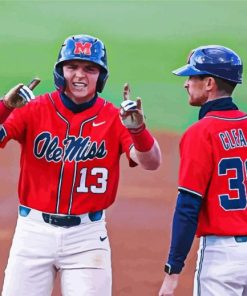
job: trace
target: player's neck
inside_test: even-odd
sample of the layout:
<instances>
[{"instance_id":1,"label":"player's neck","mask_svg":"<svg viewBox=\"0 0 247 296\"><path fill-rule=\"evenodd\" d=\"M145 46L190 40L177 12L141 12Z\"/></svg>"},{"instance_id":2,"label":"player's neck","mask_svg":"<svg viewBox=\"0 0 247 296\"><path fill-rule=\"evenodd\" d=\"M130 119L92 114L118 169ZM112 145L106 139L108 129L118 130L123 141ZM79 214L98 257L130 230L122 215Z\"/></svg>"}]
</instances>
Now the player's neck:
<instances>
[{"instance_id":1,"label":"player's neck","mask_svg":"<svg viewBox=\"0 0 247 296\"><path fill-rule=\"evenodd\" d=\"M85 110L91 107L95 104L96 101L98 96L96 92L96 94L90 101L79 104L77 102L77 104L72 100L64 93L60 93L60 96L62 101L65 106L66 107L74 113L77 113Z\"/></svg>"},{"instance_id":2,"label":"player's neck","mask_svg":"<svg viewBox=\"0 0 247 296\"><path fill-rule=\"evenodd\" d=\"M219 91L215 92L212 92L208 94L208 98L206 102L207 102L220 99L223 98L231 97L231 94L227 93L224 91Z\"/></svg>"}]
</instances>

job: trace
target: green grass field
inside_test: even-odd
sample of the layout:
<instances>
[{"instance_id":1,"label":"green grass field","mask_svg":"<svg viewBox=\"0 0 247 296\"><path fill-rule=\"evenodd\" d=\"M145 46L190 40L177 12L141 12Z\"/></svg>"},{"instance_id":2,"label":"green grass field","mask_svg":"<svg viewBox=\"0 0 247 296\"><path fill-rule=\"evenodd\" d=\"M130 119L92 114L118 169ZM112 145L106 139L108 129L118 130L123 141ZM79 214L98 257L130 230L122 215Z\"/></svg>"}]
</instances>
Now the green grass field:
<instances>
[{"instance_id":1,"label":"green grass field","mask_svg":"<svg viewBox=\"0 0 247 296\"><path fill-rule=\"evenodd\" d=\"M227 46L239 53L246 65L247 58L247 23L245 19L247 12L247 1L144 1L42 1L0 1L0 37L1 42L0 69L0 94L4 93L13 85L21 81L27 84L33 76L38 76L43 80L34 93L43 93L54 89L52 72L60 46L66 37L70 35L84 33L96 36L103 40L107 48L110 76L106 87L102 95L119 106L121 99L123 82L129 82L132 89L133 98L138 95L143 98L143 103L149 127L160 130L169 130L180 133L190 124L197 119L198 110L187 105L187 95L183 88L184 79L171 74L172 70L185 64L189 51L193 48L207 44L219 44ZM247 111L247 104L246 69L244 75L244 84L237 88L235 92L236 101L242 109Z\"/></svg>"}]
</instances>

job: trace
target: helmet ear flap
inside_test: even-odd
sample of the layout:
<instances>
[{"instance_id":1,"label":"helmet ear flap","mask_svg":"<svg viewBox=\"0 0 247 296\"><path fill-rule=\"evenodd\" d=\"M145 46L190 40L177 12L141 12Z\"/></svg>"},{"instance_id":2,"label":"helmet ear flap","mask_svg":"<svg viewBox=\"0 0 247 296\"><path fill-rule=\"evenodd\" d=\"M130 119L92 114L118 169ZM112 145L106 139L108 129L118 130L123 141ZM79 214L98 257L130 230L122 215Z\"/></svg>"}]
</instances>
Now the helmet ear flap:
<instances>
[{"instance_id":1,"label":"helmet ear flap","mask_svg":"<svg viewBox=\"0 0 247 296\"><path fill-rule=\"evenodd\" d=\"M101 93L102 92L104 87L109 75L109 72L107 72L103 69L101 67L100 73L98 78L96 87L96 91Z\"/></svg>"},{"instance_id":2,"label":"helmet ear flap","mask_svg":"<svg viewBox=\"0 0 247 296\"><path fill-rule=\"evenodd\" d=\"M66 83L65 79L63 75L63 71L61 66L60 64L56 66L55 65L53 73L55 86L58 91L63 92L65 89Z\"/></svg>"}]
</instances>

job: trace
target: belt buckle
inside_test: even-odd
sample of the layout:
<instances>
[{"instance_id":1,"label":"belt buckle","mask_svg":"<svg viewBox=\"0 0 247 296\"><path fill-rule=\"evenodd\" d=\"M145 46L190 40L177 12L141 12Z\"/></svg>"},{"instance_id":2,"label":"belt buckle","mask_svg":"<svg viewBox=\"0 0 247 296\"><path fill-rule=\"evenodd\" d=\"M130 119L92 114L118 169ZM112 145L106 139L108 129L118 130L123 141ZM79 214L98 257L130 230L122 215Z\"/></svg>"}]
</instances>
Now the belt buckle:
<instances>
[{"instance_id":1,"label":"belt buckle","mask_svg":"<svg viewBox=\"0 0 247 296\"><path fill-rule=\"evenodd\" d=\"M48 214L48 217L43 214L43 218L47 218L43 220L45 221L45 222L50 224L53 225L61 227L71 227L79 225L81 222L81 218L77 216L69 216L71 215L65 216L67 215L62 216L58 215Z\"/></svg>"},{"instance_id":2,"label":"belt buckle","mask_svg":"<svg viewBox=\"0 0 247 296\"><path fill-rule=\"evenodd\" d=\"M58 226L64 226L64 223L62 222L66 221L66 216L62 216L50 214L49 217L49 224L55 225Z\"/></svg>"}]
</instances>

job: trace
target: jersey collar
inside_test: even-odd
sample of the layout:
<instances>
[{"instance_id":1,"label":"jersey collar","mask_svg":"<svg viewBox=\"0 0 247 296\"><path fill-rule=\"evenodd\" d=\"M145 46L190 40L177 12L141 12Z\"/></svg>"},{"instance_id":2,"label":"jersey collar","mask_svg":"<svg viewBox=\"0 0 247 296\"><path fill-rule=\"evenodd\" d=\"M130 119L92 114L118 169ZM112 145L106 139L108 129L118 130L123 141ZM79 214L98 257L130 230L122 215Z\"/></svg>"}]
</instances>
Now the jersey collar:
<instances>
[{"instance_id":1,"label":"jersey collar","mask_svg":"<svg viewBox=\"0 0 247 296\"><path fill-rule=\"evenodd\" d=\"M219 99L211 101L210 101L206 103L200 108L199 115L199 120L203 118L208 112L212 111L231 110L238 110L238 108L232 101L232 97L228 97Z\"/></svg>"},{"instance_id":2,"label":"jersey collar","mask_svg":"<svg viewBox=\"0 0 247 296\"><path fill-rule=\"evenodd\" d=\"M78 113L83 111L93 106L95 103L98 96L97 92L96 95L88 102L87 102L80 104L75 104L68 96L63 93L60 93L60 95L62 102L66 108L67 108L74 113Z\"/></svg>"}]
</instances>

